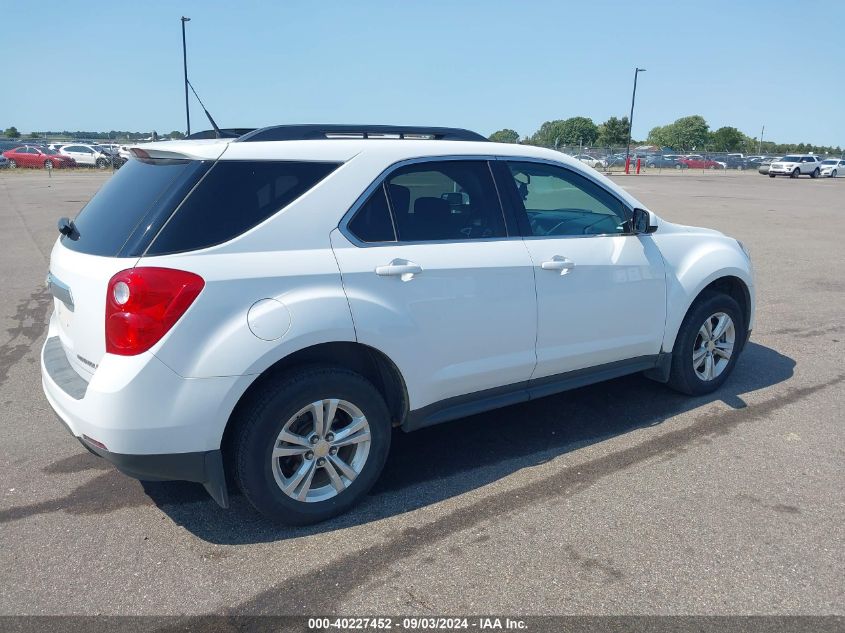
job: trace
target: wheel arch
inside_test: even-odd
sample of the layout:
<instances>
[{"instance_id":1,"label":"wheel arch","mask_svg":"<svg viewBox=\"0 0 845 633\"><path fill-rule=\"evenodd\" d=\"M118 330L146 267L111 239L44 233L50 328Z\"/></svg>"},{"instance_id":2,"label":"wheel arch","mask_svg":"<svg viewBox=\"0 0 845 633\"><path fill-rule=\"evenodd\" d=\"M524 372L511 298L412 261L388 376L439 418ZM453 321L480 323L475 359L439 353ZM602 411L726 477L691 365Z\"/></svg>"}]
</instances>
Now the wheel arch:
<instances>
[{"instance_id":1,"label":"wheel arch","mask_svg":"<svg viewBox=\"0 0 845 633\"><path fill-rule=\"evenodd\" d=\"M387 355L373 347L357 342L337 341L312 345L298 350L280 359L256 376L235 404L224 429L221 445L224 455L229 454L237 424L238 414L265 386L298 367L321 365L330 365L351 370L367 378L383 396L390 412L392 425L397 426L401 425L408 413L409 402L407 389L404 378L395 364Z\"/></svg>"},{"instance_id":2,"label":"wheel arch","mask_svg":"<svg viewBox=\"0 0 845 633\"><path fill-rule=\"evenodd\" d=\"M683 310L679 310L675 315L667 317L667 326L664 338L663 350L668 353L672 351L679 330L684 319L702 295L714 291L726 294L734 299L740 306L746 331L746 339L753 326L753 319L755 307L755 300L752 283L749 275L743 271L734 270L715 273L699 283L695 290L687 295L688 299L684 305Z\"/></svg>"}]
</instances>

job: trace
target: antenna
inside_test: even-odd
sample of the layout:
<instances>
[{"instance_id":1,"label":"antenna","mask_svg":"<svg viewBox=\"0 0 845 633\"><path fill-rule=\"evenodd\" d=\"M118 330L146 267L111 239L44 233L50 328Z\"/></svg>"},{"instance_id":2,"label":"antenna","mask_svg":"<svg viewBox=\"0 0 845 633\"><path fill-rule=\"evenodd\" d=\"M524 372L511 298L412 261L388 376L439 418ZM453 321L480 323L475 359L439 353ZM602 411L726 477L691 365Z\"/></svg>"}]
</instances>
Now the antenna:
<instances>
[{"instance_id":1,"label":"antenna","mask_svg":"<svg viewBox=\"0 0 845 633\"><path fill-rule=\"evenodd\" d=\"M191 89L201 106L205 114L210 122L212 126L215 131L217 138L221 138L222 134L220 129L208 111L205 107L199 96L190 81L186 79L188 85Z\"/></svg>"}]
</instances>

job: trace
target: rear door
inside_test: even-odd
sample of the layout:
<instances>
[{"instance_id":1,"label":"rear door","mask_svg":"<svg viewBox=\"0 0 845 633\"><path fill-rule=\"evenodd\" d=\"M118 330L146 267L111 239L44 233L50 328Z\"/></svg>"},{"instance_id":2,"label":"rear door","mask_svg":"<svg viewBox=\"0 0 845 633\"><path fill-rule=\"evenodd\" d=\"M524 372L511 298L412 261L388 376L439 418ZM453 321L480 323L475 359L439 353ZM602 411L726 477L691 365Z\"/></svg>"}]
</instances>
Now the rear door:
<instances>
[{"instance_id":1,"label":"rear door","mask_svg":"<svg viewBox=\"0 0 845 633\"><path fill-rule=\"evenodd\" d=\"M532 378L541 379L568 372L636 359L646 362L661 350L666 314L665 263L650 236L629 234L630 209L612 193L591 179L561 166L540 162L503 161L503 168L498 173L520 220L535 271L538 308L537 365Z\"/></svg>"},{"instance_id":2,"label":"rear door","mask_svg":"<svg viewBox=\"0 0 845 633\"><path fill-rule=\"evenodd\" d=\"M382 351L396 363L406 380L412 410L456 396L528 381L535 363L536 305L533 271L528 253L515 228L506 223L487 160L451 160L435 159L401 166L373 185L331 239L339 263L359 341Z\"/></svg>"}]
</instances>

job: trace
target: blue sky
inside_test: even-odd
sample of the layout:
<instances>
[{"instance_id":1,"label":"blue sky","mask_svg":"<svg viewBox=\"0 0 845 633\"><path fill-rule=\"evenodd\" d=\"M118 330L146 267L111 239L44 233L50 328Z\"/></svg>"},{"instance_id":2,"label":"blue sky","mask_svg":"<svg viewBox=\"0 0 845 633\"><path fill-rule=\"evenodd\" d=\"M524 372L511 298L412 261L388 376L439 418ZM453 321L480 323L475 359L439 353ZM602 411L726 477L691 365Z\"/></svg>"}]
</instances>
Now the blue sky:
<instances>
[{"instance_id":1,"label":"blue sky","mask_svg":"<svg viewBox=\"0 0 845 633\"><path fill-rule=\"evenodd\" d=\"M499 2L495 0L392 2L361 0L342 2L98 1L73 2L0 0L5 45L0 61L0 129L14 124L20 130L184 130L180 15L188 15L188 75L219 125L235 127L294 122L392 123L464 126L486 134L506 126L529 135L545 120L585 115L597 122L628 114L634 66L648 69L640 75L633 136L643 138L651 127L691 114L702 114L712 126L734 125L754 137L765 124L767 141L845 145L845 4L765 1L646 2ZM192 128L208 128L192 95Z\"/></svg>"}]
</instances>

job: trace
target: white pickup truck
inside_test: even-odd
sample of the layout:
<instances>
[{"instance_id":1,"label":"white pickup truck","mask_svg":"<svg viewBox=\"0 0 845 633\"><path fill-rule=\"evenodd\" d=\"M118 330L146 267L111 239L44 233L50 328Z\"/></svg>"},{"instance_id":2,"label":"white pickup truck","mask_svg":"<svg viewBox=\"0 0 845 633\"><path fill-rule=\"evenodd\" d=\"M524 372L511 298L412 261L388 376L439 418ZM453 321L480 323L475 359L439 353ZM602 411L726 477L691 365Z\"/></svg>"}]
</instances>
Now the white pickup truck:
<instances>
[{"instance_id":1,"label":"white pickup truck","mask_svg":"<svg viewBox=\"0 0 845 633\"><path fill-rule=\"evenodd\" d=\"M796 178L801 175L808 175L814 178L819 177L821 169L821 161L817 155L788 155L778 160L771 163L768 173L769 177L773 178L778 175L787 175L793 178Z\"/></svg>"}]
</instances>

